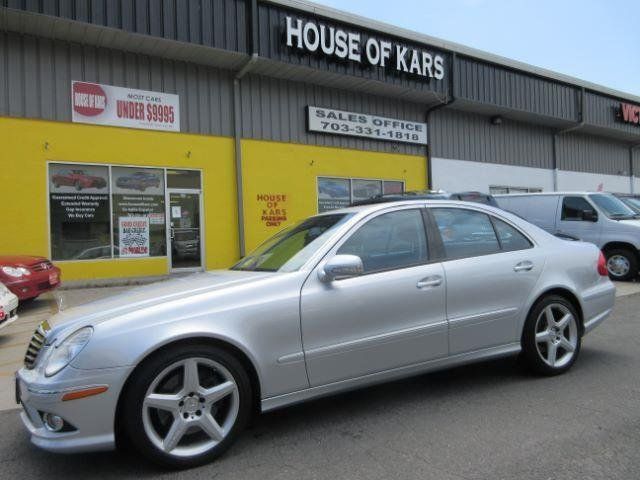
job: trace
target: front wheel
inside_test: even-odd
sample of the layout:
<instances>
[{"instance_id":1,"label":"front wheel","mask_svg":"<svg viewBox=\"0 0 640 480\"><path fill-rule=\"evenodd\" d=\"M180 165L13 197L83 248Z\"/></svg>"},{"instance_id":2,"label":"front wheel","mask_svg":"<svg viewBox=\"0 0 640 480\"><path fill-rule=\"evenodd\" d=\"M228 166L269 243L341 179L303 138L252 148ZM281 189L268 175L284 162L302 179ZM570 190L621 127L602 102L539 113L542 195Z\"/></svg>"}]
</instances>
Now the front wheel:
<instances>
[{"instance_id":1,"label":"front wheel","mask_svg":"<svg viewBox=\"0 0 640 480\"><path fill-rule=\"evenodd\" d=\"M609 275L612 280L626 281L634 279L638 274L638 258L636 253L630 249L620 248L616 248L605 251L606 260L606 264Z\"/></svg>"},{"instance_id":2,"label":"front wheel","mask_svg":"<svg viewBox=\"0 0 640 480\"><path fill-rule=\"evenodd\" d=\"M207 345L190 345L173 348L149 359L135 372L125 394L122 407L124 430L135 448L151 460L171 468L190 468L210 462L222 454L231 444L246 424L252 410L251 386L248 375L240 362L224 350Z\"/></svg>"},{"instance_id":3,"label":"front wheel","mask_svg":"<svg viewBox=\"0 0 640 480\"><path fill-rule=\"evenodd\" d=\"M532 309L525 323L522 339L523 355L527 365L534 371L540 374L549 376L561 374L569 370L577 358L581 347L581 339L579 327L579 317L573 305L563 297L555 295L548 295L537 302Z\"/></svg>"}]
</instances>

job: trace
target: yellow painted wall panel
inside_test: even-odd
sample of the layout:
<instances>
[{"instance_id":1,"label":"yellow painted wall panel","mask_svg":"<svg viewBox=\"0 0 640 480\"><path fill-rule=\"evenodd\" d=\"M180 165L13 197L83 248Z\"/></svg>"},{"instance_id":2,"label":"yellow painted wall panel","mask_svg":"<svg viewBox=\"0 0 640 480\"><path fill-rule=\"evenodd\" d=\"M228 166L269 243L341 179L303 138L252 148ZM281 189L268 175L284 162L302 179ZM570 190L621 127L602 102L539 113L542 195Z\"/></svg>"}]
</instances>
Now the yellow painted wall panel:
<instances>
[{"instance_id":1,"label":"yellow painted wall panel","mask_svg":"<svg viewBox=\"0 0 640 480\"><path fill-rule=\"evenodd\" d=\"M419 156L361 151L357 150L253 140L243 140L243 194L245 210L246 245L249 251L267 238L281 229L306 217L317 213L317 177L325 176L395 180L404 180L406 190L426 189L426 158ZM263 219L265 213L270 218L287 217L280 222Z\"/></svg>"},{"instance_id":2,"label":"yellow painted wall panel","mask_svg":"<svg viewBox=\"0 0 640 480\"><path fill-rule=\"evenodd\" d=\"M0 254L20 254L49 255L47 179L47 161L115 164L193 169L202 169L203 189L206 268L224 268L233 263L238 257L237 234L237 216L235 189L234 145L231 138L107 127L23 119L0 118L0 216L3 226L0 235ZM59 262L66 280L89 278L105 278L164 274L168 272L167 258L104 260L96 262Z\"/></svg>"}]
</instances>

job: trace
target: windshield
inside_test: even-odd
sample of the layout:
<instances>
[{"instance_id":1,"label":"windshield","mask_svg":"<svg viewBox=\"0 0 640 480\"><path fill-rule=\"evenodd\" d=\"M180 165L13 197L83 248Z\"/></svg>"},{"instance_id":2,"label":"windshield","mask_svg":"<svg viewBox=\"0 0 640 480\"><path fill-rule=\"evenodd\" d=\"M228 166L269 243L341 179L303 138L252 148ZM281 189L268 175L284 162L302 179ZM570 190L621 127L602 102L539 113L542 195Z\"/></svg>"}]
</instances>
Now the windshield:
<instances>
[{"instance_id":1,"label":"windshield","mask_svg":"<svg viewBox=\"0 0 640 480\"><path fill-rule=\"evenodd\" d=\"M332 231L347 220L353 214L328 214L309 218L280 232L262 244L257 249L233 266L231 270L256 271L281 271L288 272L298 270L326 240Z\"/></svg>"},{"instance_id":2,"label":"windshield","mask_svg":"<svg viewBox=\"0 0 640 480\"><path fill-rule=\"evenodd\" d=\"M593 194L589 196L593 202L610 218L618 220L636 218L636 213L619 199L618 198L608 194Z\"/></svg>"},{"instance_id":3,"label":"windshield","mask_svg":"<svg viewBox=\"0 0 640 480\"><path fill-rule=\"evenodd\" d=\"M631 197L622 197L621 200L635 212L637 213L635 214L640 214L640 199Z\"/></svg>"}]
</instances>

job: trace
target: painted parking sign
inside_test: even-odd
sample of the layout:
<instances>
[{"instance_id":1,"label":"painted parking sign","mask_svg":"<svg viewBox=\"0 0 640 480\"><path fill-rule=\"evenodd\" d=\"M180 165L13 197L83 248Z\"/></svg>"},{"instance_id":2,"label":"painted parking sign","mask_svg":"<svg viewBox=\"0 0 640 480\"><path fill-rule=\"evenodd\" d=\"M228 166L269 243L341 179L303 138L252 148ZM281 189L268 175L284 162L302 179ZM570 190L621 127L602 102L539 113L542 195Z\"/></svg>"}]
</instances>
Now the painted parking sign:
<instances>
[{"instance_id":1,"label":"painted parking sign","mask_svg":"<svg viewBox=\"0 0 640 480\"><path fill-rule=\"evenodd\" d=\"M88 82L72 81L72 121L78 123L84 123L154 130L175 131L180 131L179 102L179 95L132 89Z\"/></svg>"}]
</instances>

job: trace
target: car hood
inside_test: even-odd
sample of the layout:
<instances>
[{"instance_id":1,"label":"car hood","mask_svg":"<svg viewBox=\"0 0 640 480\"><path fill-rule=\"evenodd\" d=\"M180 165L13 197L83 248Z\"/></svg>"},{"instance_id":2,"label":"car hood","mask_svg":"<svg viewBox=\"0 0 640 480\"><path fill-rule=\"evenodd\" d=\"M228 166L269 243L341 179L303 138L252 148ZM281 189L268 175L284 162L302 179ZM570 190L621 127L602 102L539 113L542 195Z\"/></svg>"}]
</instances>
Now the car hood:
<instances>
[{"instance_id":1,"label":"car hood","mask_svg":"<svg viewBox=\"0 0 640 480\"><path fill-rule=\"evenodd\" d=\"M148 285L133 288L125 292L99 300L64 310L64 302L61 311L50 318L49 323L53 330L51 338L55 338L62 329L66 331L88 325L93 326L113 318L165 302L229 288L240 284L246 285L277 274L273 272L251 272L227 270L221 270L194 274Z\"/></svg>"},{"instance_id":2,"label":"car hood","mask_svg":"<svg viewBox=\"0 0 640 480\"><path fill-rule=\"evenodd\" d=\"M36 263L42 262L48 260L44 257L25 255L4 255L0 257L0 265L13 266L28 266L32 265Z\"/></svg>"},{"instance_id":3,"label":"car hood","mask_svg":"<svg viewBox=\"0 0 640 480\"><path fill-rule=\"evenodd\" d=\"M640 220L638 219L627 219L625 220L619 220L619 222L624 224L629 225L636 227L640 227Z\"/></svg>"}]
</instances>

